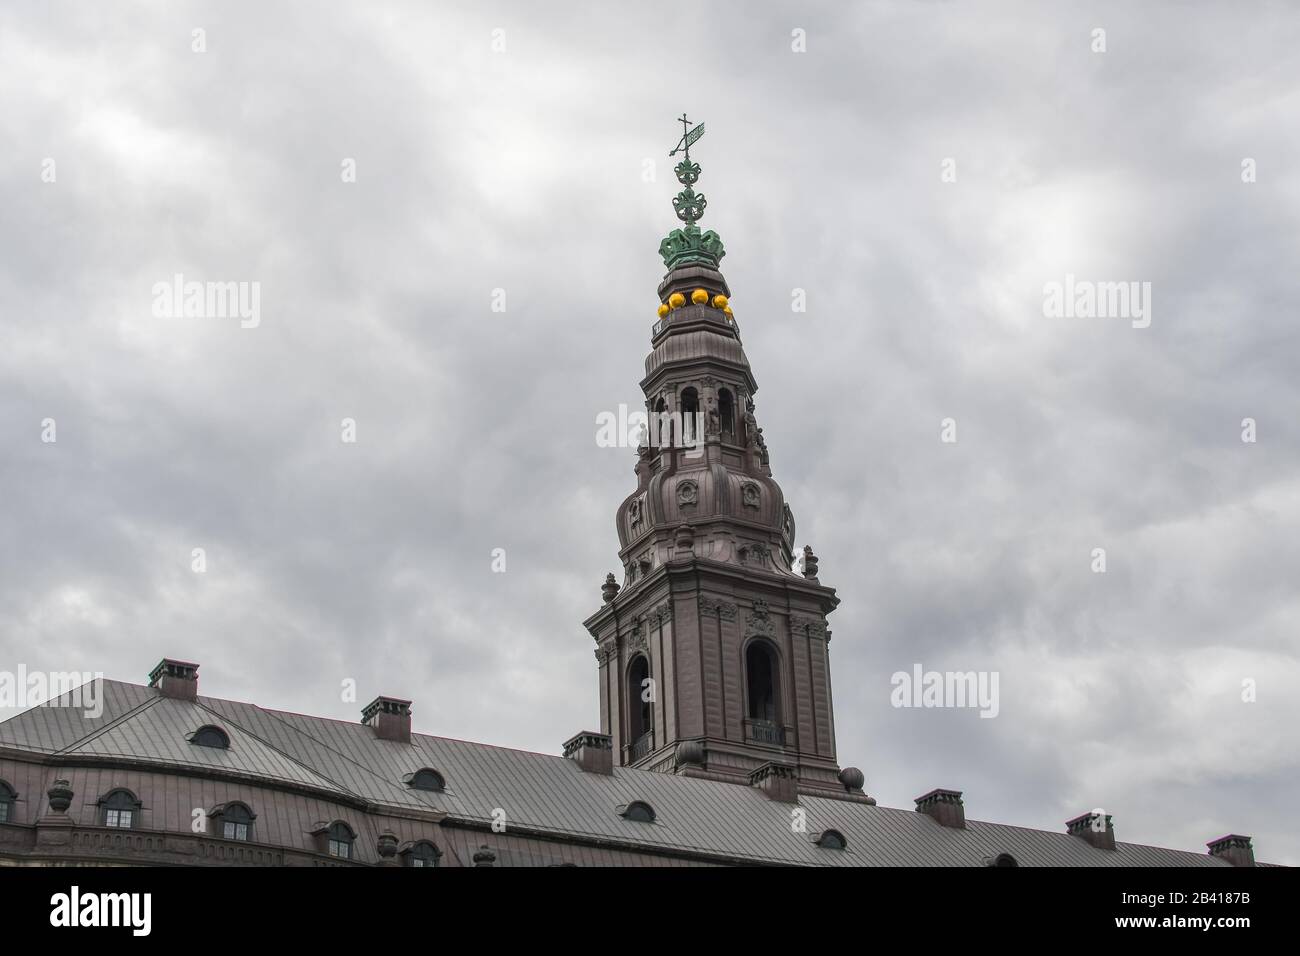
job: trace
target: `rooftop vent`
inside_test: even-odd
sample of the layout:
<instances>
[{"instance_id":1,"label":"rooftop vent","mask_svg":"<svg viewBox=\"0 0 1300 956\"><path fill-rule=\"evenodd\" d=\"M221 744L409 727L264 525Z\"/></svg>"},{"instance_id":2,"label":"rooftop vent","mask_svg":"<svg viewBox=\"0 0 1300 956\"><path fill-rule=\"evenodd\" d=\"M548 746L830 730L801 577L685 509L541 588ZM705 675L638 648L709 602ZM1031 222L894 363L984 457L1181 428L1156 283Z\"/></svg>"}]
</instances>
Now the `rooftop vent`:
<instances>
[{"instance_id":1,"label":"rooftop vent","mask_svg":"<svg viewBox=\"0 0 1300 956\"><path fill-rule=\"evenodd\" d=\"M224 730L214 725L203 725L188 738L193 745L218 749L230 749L230 738Z\"/></svg>"},{"instance_id":2,"label":"rooftop vent","mask_svg":"<svg viewBox=\"0 0 1300 956\"><path fill-rule=\"evenodd\" d=\"M378 738L409 744L411 733L411 701L379 696L362 710L362 723L374 728Z\"/></svg>"},{"instance_id":3,"label":"rooftop vent","mask_svg":"<svg viewBox=\"0 0 1300 956\"><path fill-rule=\"evenodd\" d=\"M826 849L841 850L847 849L847 840L839 831L832 829L827 829L820 834L814 842L818 846Z\"/></svg>"},{"instance_id":4,"label":"rooftop vent","mask_svg":"<svg viewBox=\"0 0 1300 956\"><path fill-rule=\"evenodd\" d=\"M917 811L930 816L942 826L964 829L966 826L962 796L962 792L948 789L937 788L915 799Z\"/></svg>"},{"instance_id":5,"label":"rooftop vent","mask_svg":"<svg viewBox=\"0 0 1300 956\"><path fill-rule=\"evenodd\" d=\"M1250 837L1236 834L1230 834L1219 838L1207 844L1209 855L1223 859L1235 866L1248 867L1255 866L1252 842Z\"/></svg>"},{"instance_id":6,"label":"rooftop vent","mask_svg":"<svg viewBox=\"0 0 1300 956\"><path fill-rule=\"evenodd\" d=\"M1067 822L1067 831L1070 835L1078 837L1095 847L1106 850L1116 850L1116 843L1111 816L1100 810L1095 810L1077 817Z\"/></svg>"},{"instance_id":7,"label":"rooftop vent","mask_svg":"<svg viewBox=\"0 0 1300 956\"><path fill-rule=\"evenodd\" d=\"M403 780L410 788L434 792L443 792L445 788L445 778L437 771L430 768L423 768L406 776Z\"/></svg>"},{"instance_id":8,"label":"rooftop vent","mask_svg":"<svg viewBox=\"0 0 1300 956\"><path fill-rule=\"evenodd\" d=\"M654 823L656 818L655 811L647 802L636 800L619 808L619 815L629 820L646 823Z\"/></svg>"},{"instance_id":9,"label":"rooftop vent","mask_svg":"<svg viewBox=\"0 0 1300 956\"><path fill-rule=\"evenodd\" d=\"M166 697L188 700L194 700L197 696L197 674L199 664L164 658L149 674L149 686L157 689Z\"/></svg>"},{"instance_id":10,"label":"rooftop vent","mask_svg":"<svg viewBox=\"0 0 1300 956\"><path fill-rule=\"evenodd\" d=\"M564 743L563 755L577 763L584 772L612 775L613 771L612 736L583 730Z\"/></svg>"}]
</instances>

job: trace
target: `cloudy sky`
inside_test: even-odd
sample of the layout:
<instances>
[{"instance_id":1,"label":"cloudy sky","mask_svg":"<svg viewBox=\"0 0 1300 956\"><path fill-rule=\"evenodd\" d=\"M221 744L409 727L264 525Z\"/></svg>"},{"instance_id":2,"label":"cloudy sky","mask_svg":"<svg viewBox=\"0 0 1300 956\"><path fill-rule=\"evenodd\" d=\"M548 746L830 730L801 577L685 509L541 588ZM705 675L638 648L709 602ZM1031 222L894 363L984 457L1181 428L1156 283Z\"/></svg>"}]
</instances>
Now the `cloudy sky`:
<instances>
[{"instance_id":1,"label":"cloudy sky","mask_svg":"<svg viewBox=\"0 0 1300 956\"><path fill-rule=\"evenodd\" d=\"M1193 849L1228 831L1253 835L1260 859L1300 864L1294 802L1299 794L1300 346L1296 331L1300 137L1300 16L1285 4L736 3L4 4L0 37L0 669L92 670L139 683L162 655L200 661L204 693L355 720L339 686L413 698L416 730L546 752L598 721L593 642L582 626L616 560L615 506L633 487L634 452L596 446L596 415L638 403L675 183L667 158L683 111L708 125L695 154L751 363L774 472L842 605L830 619L840 762L864 769L868 792L896 807L936 786L963 789L970 817L1051 829L1097 805L1113 814L1119 839ZM890 674L924 668L999 672L1000 715L891 707ZM1151 282L1151 320L1045 317L1044 285L1066 279ZM179 273L188 280L260 283L260 322L155 315L153 287ZM956 443L940 442L942 419L956 420ZM342 419L356 420L356 443L341 441Z\"/></svg>"}]
</instances>

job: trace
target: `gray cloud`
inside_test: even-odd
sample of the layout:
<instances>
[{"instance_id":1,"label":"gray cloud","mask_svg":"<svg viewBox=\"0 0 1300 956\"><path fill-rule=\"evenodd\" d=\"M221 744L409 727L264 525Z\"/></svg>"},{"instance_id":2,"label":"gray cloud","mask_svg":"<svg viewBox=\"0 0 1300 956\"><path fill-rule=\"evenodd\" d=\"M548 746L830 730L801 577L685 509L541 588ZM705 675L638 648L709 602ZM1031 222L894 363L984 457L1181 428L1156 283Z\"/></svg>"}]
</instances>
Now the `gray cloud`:
<instances>
[{"instance_id":1,"label":"gray cloud","mask_svg":"<svg viewBox=\"0 0 1300 956\"><path fill-rule=\"evenodd\" d=\"M596 413L637 404L674 184L665 155L682 109L707 121L702 183L760 391L756 399L776 475L843 603L831 620L839 758L866 770L869 792L896 806L937 785L965 789L971 816L1051 829L1099 804L1115 815L1120 838L1190 848L1227 831L1252 833L1261 859L1300 863L1287 795L1297 792L1298 463L1294 157L1297 20L1284 6L833 4L366 6L161 4L111 7L11 3L0 15L0 314L1 660L137 680L164 654L200 660L207 693L354 720L339 683L414 698L417 730L548 752L598 717L592 642L581 626L617 556L613 509L632 486L632 453L595 447ZM891 708L888 676L912 667L1001 671L1001 715ZM1154 322L1043 318L1042 284L1066 276L1152 282ZM260 281L263 323L153 317L150 288L180 271L191 279ZM1240 183L1242 157L1258 160L1259 183ZM957 419L959 442L940 444L939 421ZM1108 52L1089 52L1089 30L1107 28ZM1245 416L1259 420L1258 444L1238 440ZM1258 703L1240 703L1241 679L1259 680ZM1107 548L1108 574L1088 570L1093 547ZM339 442L341 418L357 419L358 443ZM39 442L44 417L58 420L58 444ZM192 548L207 549L208 573L190 572ZM807 289L808 312L790 312L791 289ZM808 30L808 53L790 52L793 28ZM207 53L190 52L192 28L207 29ZM943 158L957 160L957 183L939 182ZM356 158L357 183L339 181L343 158ZM507 549L507 573L490 571L495 547ZM40 182L44 158L56 159L57 183ZM492 29L505 29L506 53L490 52Z\"/></svg>"}]
</instances>

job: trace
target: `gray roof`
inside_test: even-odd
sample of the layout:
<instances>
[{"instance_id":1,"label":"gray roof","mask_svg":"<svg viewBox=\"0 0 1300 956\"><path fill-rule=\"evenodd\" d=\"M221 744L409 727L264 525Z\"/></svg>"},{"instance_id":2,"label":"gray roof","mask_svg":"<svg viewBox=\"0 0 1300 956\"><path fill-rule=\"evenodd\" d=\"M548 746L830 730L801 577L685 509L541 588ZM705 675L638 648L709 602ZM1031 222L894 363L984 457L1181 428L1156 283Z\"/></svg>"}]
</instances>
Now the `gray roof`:
<instances>
[{"instance_id":1,"label":"gray roof","mask_svg":"<svg viewBox=\"0 0 1300 956\"><path fill-rule=\"evenodd\" d=\"M59 698L0 723L0 747L56 755L75 763L77 758L126 760L150 765L224 772L238 777L309 789L334 798L401 808L431 808L448 814L447 823L488 824L499 807L513 832L540 832L560 838L622 844L641 850L709 856L724 861L838 866L981 865L1001 853L1010 853L1023 866L1229 866L1208 854L1121 843L1114 852L1098 849L1071 835L970 820L965 830L943 827L923 813L800 794L798 806L806 813L806 832L795 832L791 805L772 801L755 788L737 784L616 767L612 776L584 772L574 760L414 733L409 745L377 738L373 729L361 724L267 710L250 704L203 697L194 702L172 699L151 688L104 679L101 689L105 713L95 720ZM229 751L191 746L186 736L204 724L218 724L232 737ZM435 768L447 781L444 793L408 789L402 777L424 767ZM619 806L641 799L655 808L655 823L629 821L618 814ZM838 830L847 840L847 851L822 850L813 840L824 829Z\"/></svg>"}]
</instances>

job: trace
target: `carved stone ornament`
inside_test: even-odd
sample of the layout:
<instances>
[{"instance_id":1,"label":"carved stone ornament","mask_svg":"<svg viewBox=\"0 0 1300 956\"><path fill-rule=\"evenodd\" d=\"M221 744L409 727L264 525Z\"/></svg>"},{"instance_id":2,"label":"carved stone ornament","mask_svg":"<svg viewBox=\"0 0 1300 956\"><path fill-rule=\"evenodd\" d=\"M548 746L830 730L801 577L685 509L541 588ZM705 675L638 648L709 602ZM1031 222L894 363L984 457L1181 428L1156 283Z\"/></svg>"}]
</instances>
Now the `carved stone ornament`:
<instances>
[{"instance_id":1,"label":"carved stone ornament","mask_svg":"<svg viewBox=\"0 0 1300 956\"><path fill-rule=\"evenodd\" d=\"M628 510L628 519L630 528L635 529L640 525L643 516L640 499L631 501Z\"/></svg>"},{"instance_id":2,"label":"carved stone ornament","mask_svg":"<svg viewBox=\"0 0 1300 956\"><path fill-rule=\"evenodd\" d=\"M742 501L744 506L756 509L760 507L761 495L760 489L758 485L752 482L748 482L742 485Z\"/></svg>"},{"instance_id":3,"label":"carved stone ornament","mask_svg":"<svg viewBox=\"0 0 1300 956\"><path fill-rule=\"evenodd\" d=\"M673 621L673 610L671 602L666 602L651 611L651 616L662 626Z\"/></svg>"},{"instance_id":4,"label":"carved stone ornament","mask_svg":"<svg viewBox=\"0 0 1300 956\"><path fill-rule=\"evenodd\" d=\"M756 600L746 622L746 635L774 636L775 624L769 613L768 605L763 599Z\"/></svg>"},{"instance_id":5,"label":"carved stone ornament","mask_svg":"<svg viewBox=\"0 0 1300 956\"><path fill-rule=\"evenodd\" d=\"M699 604L701 613L707 615L717 613L722 620L732 621L736 620L738 608L734 603L719 601L706 597L700 597Z\"/></svg>"},{"instance_id":6,"label":"carved stone ornament","mask_svg":"<svg viewBox=\"0 0 1300 956\"><path fill-rule=\"evenodd\" d=\"M693 480L684 480L677 485L678 500L681 505L695 505L698 500L698 483Z\"/></svg>"},{"instance_id":7,"label":"carved stone ornament","mask_svg":"<svg viewBox=\"0 0 1300 956\"><path fill-rule=\"evenodd\" d=\"M762 565L771 559L771 549L764 543L752 543L741 546L738 551L742 563L746 564L755 563Z\"/></svg>"},{"instance_id":8,"label":"carved stone ornament","mask_svg":"<svg viewBox=\"0 0 1300 956\"><path fill-rule=\"evenodd\" d=\"M625 647L629 652L648 649L643 619L640 615L633 619L631 628L623 637Z\"/></svg>"}]
</instances>

